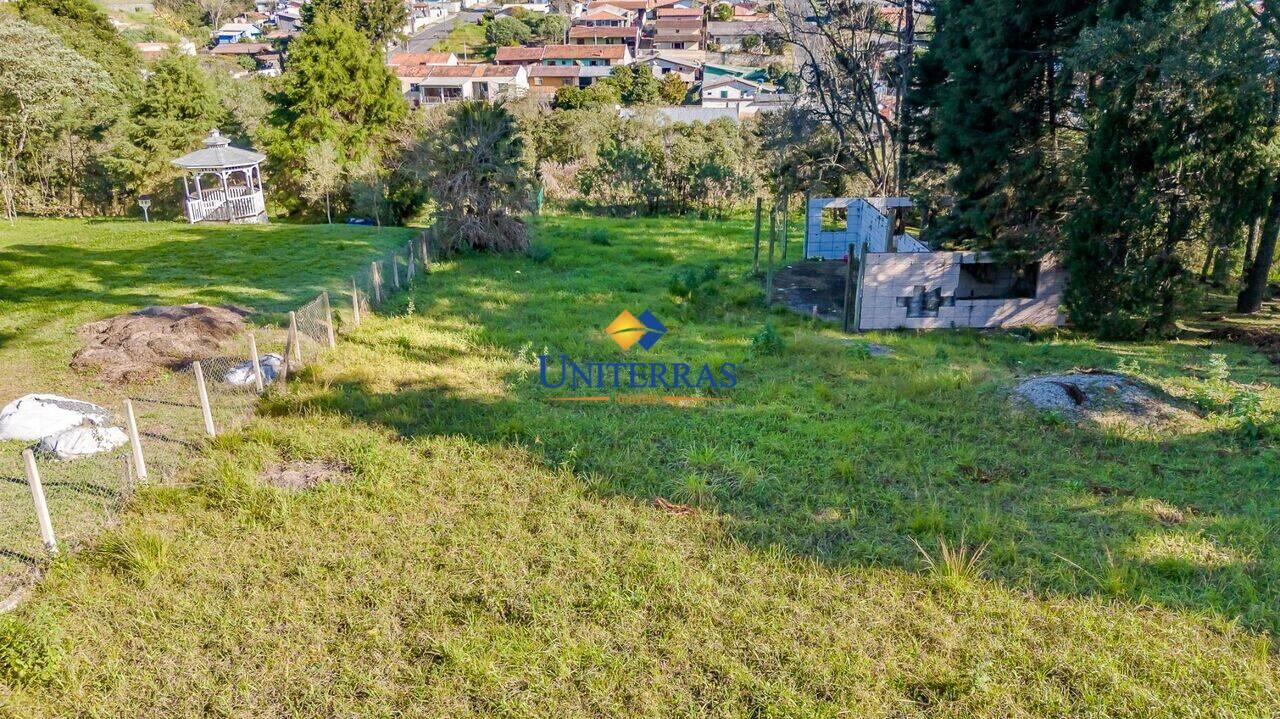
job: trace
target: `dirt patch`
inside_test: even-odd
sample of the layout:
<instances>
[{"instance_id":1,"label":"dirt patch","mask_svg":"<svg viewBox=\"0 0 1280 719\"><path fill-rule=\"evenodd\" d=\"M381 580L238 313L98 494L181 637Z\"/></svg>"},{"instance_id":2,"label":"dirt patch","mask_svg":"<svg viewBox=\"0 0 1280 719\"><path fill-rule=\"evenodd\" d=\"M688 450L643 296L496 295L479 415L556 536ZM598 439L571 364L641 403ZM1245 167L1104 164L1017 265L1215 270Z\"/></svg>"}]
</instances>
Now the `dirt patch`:
<instances>
[{"instance_id":1,"label":"dirt patch","mask_svg":"<svg viewBox=\"0 0 1280 719\"><path fill-rule=\"evenodd\" d=\"M212 307L196 304L178 306L153 306L88 324L81 328L80 333L87 345L74 355L71 365L75 370L96 372L104 379L116 382L131 381L146 378L161 369L170 369L215 356L223 341L245 330L244 318L250 310L231 306Z\"/></svg>"},{"instance_id":2,"label":"dirt patch","mask_svg":"<svg viewBox=\"0 0 1280 719\"><path fill-rule=\"evenodd\" d=\"M290 491L298 491L313 488L322 484L339 481L346 478L350 472L350 468L340 463L328 460L295 460L270 466L261 475L262 480L271 486Z\"/></svg>"},{"instance_id":3,"label":"dirt patch","mask_svg":"<svg viewBox=\"0 0 1280 719\"><path fill-rule=\"evenodd\" d=\"M1092 420L1104 424L1116 424L1156 426L1197 422L1197 417L1157 390L1133 378L1118 374L1102 373L1074 373L1038 377L1025 380L1015 388L1015 396L1039 410L1056 412L1068 418Z\"/></svg>"},{"instance_id":4,"label":"dirt patch","mask_svg":"<svg viewBox=\"0 0 1280 719\"><path fill-rule=\"evenodd\" d=\"M1220 341L1224 341L1248 345L1257 349L1267 356L1271 363L1280 365L1280 331L1270 329L1247 327L1229 327L1212 330L1204 335L1205 338Z\"/></svg>"},{"instance_id":5,"label":"dirt patch","mask_svg":"<svg viewBox=\"0 0 1280 719\"><path fill-rule=\"evenodd\" d=\"M847 264L840 261L825 261L805 260L780 269L774 275L774 301L806 316L811 316L815 305L820 318L835 321L842 320L844 307L845 280Z\"/></svg>"}]
</instances>

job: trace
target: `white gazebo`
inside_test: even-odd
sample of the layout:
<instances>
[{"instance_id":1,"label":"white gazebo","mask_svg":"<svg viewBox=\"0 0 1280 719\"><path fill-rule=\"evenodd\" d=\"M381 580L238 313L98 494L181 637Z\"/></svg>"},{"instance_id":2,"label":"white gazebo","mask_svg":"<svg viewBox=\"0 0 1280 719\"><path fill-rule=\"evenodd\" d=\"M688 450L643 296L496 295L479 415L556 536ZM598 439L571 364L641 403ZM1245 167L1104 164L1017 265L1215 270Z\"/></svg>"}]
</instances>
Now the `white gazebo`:
<instances>
[{"instance_id":1,"label":"white gazebo","mask_svg":"<svg viewBox=\"0 0 1280 719\"><path fill-rule=\"evenodd\" d=\"M184 177L186 214L190 222L215 221L238 223L264 223L268 221L266 213L259 164L266 158L262 154L230 146L230 141L221 135L218 129L213 129L203 143L203 148L174 160L173 164L186 170Z\"/></svg>"}]
</instances>

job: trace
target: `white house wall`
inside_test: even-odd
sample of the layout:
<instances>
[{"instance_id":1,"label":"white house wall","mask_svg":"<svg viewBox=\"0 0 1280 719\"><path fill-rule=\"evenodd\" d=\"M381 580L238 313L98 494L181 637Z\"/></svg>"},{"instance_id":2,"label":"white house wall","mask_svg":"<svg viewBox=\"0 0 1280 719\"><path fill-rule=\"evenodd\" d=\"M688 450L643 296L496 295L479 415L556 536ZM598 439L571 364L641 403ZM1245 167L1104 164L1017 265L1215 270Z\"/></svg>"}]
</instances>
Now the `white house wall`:
<instances>
[{"instance_id":1,"label":"white house wall","mask_svg":"<svg viewBox=\"0 0 1280 719\"><path fill-rule=\"evenodd\" d=\"M1056 258L1047 255L1040 263L1035 297L1026 299L956 299L955 294L960 283L961 263L984 261L976 252L928 252L924 253L867 253L859 279L860 307L859 329L937 329L962 327L983 328L1025 326L1059 326L1066 320L1061 310L1066 273ZM908 298L940 289L941 303L936 308L936 316L908 317Z\"/></svg>"}]
</instances>

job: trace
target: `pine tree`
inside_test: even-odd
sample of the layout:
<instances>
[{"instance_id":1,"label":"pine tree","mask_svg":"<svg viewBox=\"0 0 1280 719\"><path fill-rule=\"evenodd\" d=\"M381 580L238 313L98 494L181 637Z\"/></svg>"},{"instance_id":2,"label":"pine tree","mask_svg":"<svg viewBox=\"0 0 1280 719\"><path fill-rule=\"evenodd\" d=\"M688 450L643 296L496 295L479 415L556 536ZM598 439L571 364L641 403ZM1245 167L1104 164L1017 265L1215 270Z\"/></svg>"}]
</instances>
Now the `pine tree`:
<instances>
[{"instance_id":1,"label":"pine tree","mask_svg":"<svg viewBox=\"0 0 1280 719\"><path fill-rule=\"evenodd\" d=\"M1189 297L1194 277L1190 257L1197 235L1221 242L1234 243L1259 212L1266 187L1263 178L1268 64L1260 39L1237 8L1220 9L1212 0L1199 0L1102 24L1084 36L1069 66L1089 79L1082 114L1087 142L1083 158L1082 195L1067 228L1067 264L1071 274L1067 300L1073 318L1080 326L1109 337L1132 338L1170 331Z\"/></svg>"},{"instance_id":2,"label":"pine tree","mask_svg":"<svg viewBox=\"0 0 1280 719\"><path fill-rule=\"evenodd\" d=\"M117 167L124 185L130 193L163 191L163 184L178 175L169 161L199 146L200 140L212 129L221 124L224 114L210 82L192 57L172 54L155 63L145 85L139 101L132 110L127 127L128 145L120 149Z\"/></svg>"},{"instance_id":3,"label":"pine tree","mask_svg":"<svg viewBox=\"0 0 1280 719\"><path fill-rule=\"evenodd\" d=\"M1061 71L1062 54L1092 21L1098 3L1087 0L1044 0L1028 3L1017 0L940 0L936 7L936 34L919 66L920 95L916 103L926 108L923 140L932 147L932 162L956 169L948 184L957 201L952 213L930 233L931 239L1011 252L1034 252L1054 243L1063 209L1065 176L1061 130L1075 78Z\"/></svg>"},{"instance_id":4,"label":"pine tree","mask_svg":"<svg viewBox=\"0 0 1280 719\"><path fill-rule=\"evenodd\" d=\"M268 144L276 172L276 185L297 191L309 149L325 140L337 150L343 168L350 168L370 156L378 157L387 143L390 131L407 114L407 106L400 93L398 83L385 64L382 53L349 23L331 14L324 14L292 42L287 70L281 78L280 89L272 98L274 109L269 118Z\"/></svg>"}]
</instances>

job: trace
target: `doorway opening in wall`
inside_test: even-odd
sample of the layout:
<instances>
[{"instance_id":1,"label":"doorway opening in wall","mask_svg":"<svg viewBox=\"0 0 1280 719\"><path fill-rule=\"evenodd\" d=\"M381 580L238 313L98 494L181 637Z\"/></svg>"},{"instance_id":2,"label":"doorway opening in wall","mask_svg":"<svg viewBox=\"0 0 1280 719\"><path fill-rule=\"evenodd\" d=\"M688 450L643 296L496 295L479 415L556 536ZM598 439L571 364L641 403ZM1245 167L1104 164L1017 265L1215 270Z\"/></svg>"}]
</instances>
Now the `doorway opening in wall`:
<instances>
[{"instance_id":1,"label":"doorway opening in wall","mask_svg":"<svg viewBox=\"0 0 1280 719\"><path fill-rule=\"evenodd\" d=\"M958 299L984 299L995 300L1018 299L1035 299L1040 267L1040 262L1020 264L997 262L961 262L959 280L954 296Z\"/></svg>"}]
</instances>

